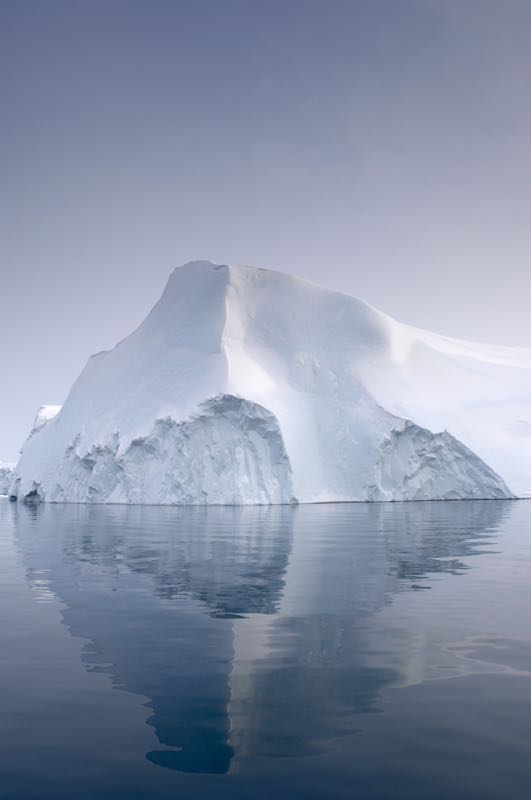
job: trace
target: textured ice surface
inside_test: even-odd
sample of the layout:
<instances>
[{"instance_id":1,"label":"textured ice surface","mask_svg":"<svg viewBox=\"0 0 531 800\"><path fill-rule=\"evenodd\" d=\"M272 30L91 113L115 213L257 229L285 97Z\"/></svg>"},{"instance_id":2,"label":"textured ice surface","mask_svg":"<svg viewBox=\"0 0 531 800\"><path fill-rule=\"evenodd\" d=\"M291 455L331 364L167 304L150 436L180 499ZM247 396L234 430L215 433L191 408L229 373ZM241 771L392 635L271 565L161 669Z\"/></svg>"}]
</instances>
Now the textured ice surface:
<instances>
[{"instance_id":1,"label":"textured ice surface","mask_svg":"<svg viewBox=\"0 0 531 800\"><path fill-rule=\"evenodd\" d=\"M233 396L220 396L201 405L197 413L185 421L177 422L170 418L156 420L149 435L131 440L124 452L120 453L118 436L106 446L94 445L81 457L75 443L68 450L59 470L56 484L49 495L41 497L52 501L109 502L140 504L257 504L287 503L292 502L291 469L276 419L270 412L258 405Z\"/></svg>"},{"instance_id":2,"label":"textured ice surface","mask_svg":"<svg viewBox=\"0 0 531 800\"><path fill-rule=\"evenodd\" d=\"M531 417L531 350L482 346L441 337L400 324L362 302L281 273L247 267L216 266L207 262L194 262L174 271L162 296L140 327L112 350L93 356L75 383L63 407L40 415L23 449L11 490L13 495L53 501L152 503L253 503L501 497L528 494L531 482Z\"/></svg>"},{"instance_id":3,"label":"textured ice surface","mask_svg":"<svg viewBox=\"0 0 531 800\"><path fill-rule=\"evenodd\" d=\"M476 499L497 498L506 498L508 490L500 481L499 476L471 451L447 432L434 434L407 420L404 425L394 428L382 443L376 474L376 480L371 499L376 500L421 500L427 497L446 499L472 498Z\"/></svg>"}]
</instances>

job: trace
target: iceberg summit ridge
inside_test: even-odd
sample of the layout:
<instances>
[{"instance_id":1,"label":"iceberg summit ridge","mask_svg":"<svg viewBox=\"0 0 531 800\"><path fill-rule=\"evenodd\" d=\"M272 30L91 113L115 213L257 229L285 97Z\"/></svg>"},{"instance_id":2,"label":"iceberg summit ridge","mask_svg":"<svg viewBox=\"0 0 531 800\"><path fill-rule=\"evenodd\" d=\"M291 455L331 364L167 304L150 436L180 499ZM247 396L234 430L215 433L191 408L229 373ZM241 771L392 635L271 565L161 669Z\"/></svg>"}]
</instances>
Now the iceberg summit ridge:
<instances>
[{"instance_id":1,"label":"iceberg summit ridge","mask_svg":"<svg viewBox=\"0 0 531 800\"><path fill-rule=\"evenodd\" d=\"M282 272L198 261L173 270L162 296L138 328L111 350L92 356L73 386L63 406L43 406L24 446L9 488L12 499L58 502L97 502L175 504L258 504L311 502L531 497L531 427L521 422L531 418L531 350L467 343L404 325L358 299L325 289Z\"/></svg>"}]
</instances>

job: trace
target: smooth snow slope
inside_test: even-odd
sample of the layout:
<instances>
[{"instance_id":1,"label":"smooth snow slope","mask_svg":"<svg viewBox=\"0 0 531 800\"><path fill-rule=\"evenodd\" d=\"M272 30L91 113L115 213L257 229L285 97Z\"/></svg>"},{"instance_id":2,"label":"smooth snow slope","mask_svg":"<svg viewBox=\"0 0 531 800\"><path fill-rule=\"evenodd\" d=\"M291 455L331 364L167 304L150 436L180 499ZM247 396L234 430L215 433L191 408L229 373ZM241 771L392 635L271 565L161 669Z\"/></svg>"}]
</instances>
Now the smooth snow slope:
<instances>
[{"instance_id":1,"label":"smooth snow slope","mask_svg":"<svg viewBox=\"0 0 531 800\"><path fill-rule=\"evenodd\" d=\"M523 496L531 493L531 350L472 345L404 326L360 301L277 272L247 267L218 266L207 262L193 262L174 271L161 298L140 327L112 350L93 356L74 385L62 409L34 429L24 448L11 489L12 495L53 501L161 503L268 503L349 500L393 500Z\"/></svg>"}]
</instances>

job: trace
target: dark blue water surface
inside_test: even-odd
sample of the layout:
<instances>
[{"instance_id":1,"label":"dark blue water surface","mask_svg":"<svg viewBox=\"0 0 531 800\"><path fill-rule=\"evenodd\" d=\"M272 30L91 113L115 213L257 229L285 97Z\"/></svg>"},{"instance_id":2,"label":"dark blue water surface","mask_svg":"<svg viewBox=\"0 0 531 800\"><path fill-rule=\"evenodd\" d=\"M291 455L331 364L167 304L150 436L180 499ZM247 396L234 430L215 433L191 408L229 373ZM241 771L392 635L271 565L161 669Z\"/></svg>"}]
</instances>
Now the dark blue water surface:
<instances>
[{"instance_id":1,"label":"dark blue water surface","mask_svg":"<svg viewBox=\"0 0 531 800\"><path fill-rule=\"evenodd\" d=\"M26 506L0 500L0 798L7 800L209 798L390 800L529 799L531 795L531 502L492 501L392 504L351 504L264 508L181 508L78 506Z\"/></svg>"}]
</instances>

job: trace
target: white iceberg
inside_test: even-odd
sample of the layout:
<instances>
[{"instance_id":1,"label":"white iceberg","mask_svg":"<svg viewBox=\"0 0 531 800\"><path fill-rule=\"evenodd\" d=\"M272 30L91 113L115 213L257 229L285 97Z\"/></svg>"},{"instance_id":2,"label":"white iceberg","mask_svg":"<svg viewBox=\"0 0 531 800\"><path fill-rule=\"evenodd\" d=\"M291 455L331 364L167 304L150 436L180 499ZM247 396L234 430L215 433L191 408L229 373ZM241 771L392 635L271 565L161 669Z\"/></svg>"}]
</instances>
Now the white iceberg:
<instances>
[{"instance_id":1,"label":"white iceberg","mask_svg":"<svg viewBox=\"0 0 531 800\"><path fill-rule=\"evenodd\" d=\"M65 502L103 502L171 504L247 504L338 501L498 498L531 496L531 349L470 344L403 325L359 300L275 271L192 262L174 271L161 298L138 329L111 350L91 357L63 405L42 409L22 452L9 493L15 498Z\"/></svg>"},{"instance_id":2,"label":"white iceberg","mask_svg":"<svg viewBox=\"0 0 531 800\"><path fill-rule=\"evenodd\" d=\"M0 496L8 495L9 491L14 475L15 469L15 465L3 462L0 462Z\"/></svg>"}]
</instances>

